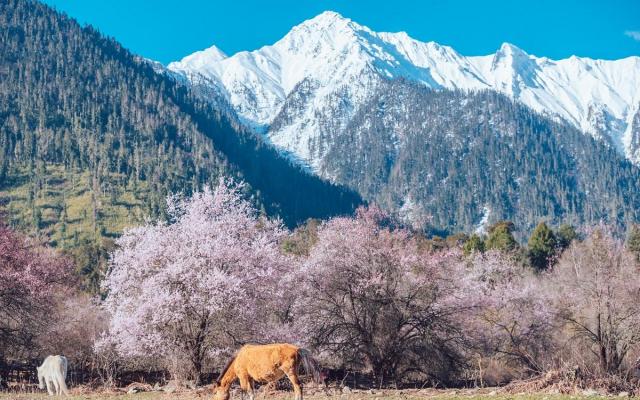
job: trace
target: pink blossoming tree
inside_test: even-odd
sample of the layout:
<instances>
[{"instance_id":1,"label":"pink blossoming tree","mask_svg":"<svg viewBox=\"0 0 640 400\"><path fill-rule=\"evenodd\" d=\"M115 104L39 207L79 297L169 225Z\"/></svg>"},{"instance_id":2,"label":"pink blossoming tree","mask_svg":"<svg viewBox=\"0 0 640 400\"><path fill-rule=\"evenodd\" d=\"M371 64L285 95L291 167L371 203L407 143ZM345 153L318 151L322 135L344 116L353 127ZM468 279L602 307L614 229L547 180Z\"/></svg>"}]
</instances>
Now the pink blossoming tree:
<instances>
[{"instance_id":1,"label":"pink blossoming tree","mask_svg":"<svg viewBox=\"0 0 640 400\"><path fill-rule=\"evenodd\" d=\"M628 355L640 346L640 266L635 255L626 248L621 240L615 238L606 226L599 226L593 230L583 242L574 242L563 254L548 278L549 290L560 319L568 329L570 335L568 340L577 343L583 371L598 374L612 374L620 372ZM628 367L635 367L635 360L630 360Z\"/></svg>"},{"instance_id":2,"label":"pink blossoming tree","mask_svg":"<svg viewBox=\"0 0 640 400\"><path fill-rule=\"evenodd\" d=\"M466 302L475 305L473 313L469 314L465 324L466 330L479 354L484 356L497 358L512 370L529 375L539 373L549 367L552 360L548 357L553 355L556 344L554 340L555 314L550 304L550 298L544 289L544 278L538 275L531 269L523 266L515 260L513 254L491 250L485 253L475 253L462 280L468 282L460 285Z\"/></svg>"},{"instance_id":3,"label":"pink blossoming tree","mask_svg":"<svg viewBox=\"0 0 640 400\"><path fill-rule=\"evenodd\" d=\"M108 294L104 304L111 315L110 330L98 344L102 348L113 347L122 356L154 356L166 361L174 374L185 373L178 377L199 380L206 360L250 340L263 340L262 331L263 324L277 324L281 298L287 290L276 287L291 265L279 250L279 241L286 232L278 221L259 218L249 202L243 199L240 186L222 180L213 191L205 190L189 198L173 197L168 198L169 222L150 223L128 230L117 242L117 249L112 255L110 270L104 282L104 288Z\"/></svg>"},{"instance_id":4,"label":"pink blossoming tree","mask_svg":"<svg viewBox=\"0 0 640 400\"><path fill-rule=\"evenodd\" d=\"M460 253L456 251L422 252L407 230L385 227L386 216L377 208L359 209L356 218L335 218L323 224L318 231L318 239L300 273L306 289L297 306L296 320L305 337L317 348L340 361L341 366L363 369L372 373L378 381L393 381L408 373L421 373L444 380L457 368L457 353L462 334L453 317L467 304L457 298L456 279L451 271L460 268Z\"/></svg>"},{"instance_id":5,"label":"pink blossoming tree","mask_svg":"<svg viewBox=\"0 0 640 400\"><path fill-rule=\"evenodd\" d=\"M16 233L6 226L0 223L0 363L6 356L31 357L37 349L33 347L36 337L46 330L50 315L55 309L55 302L58 297L64 295L74 283L72 263L52 250L39 245L31 240Z\"/></svg>"}]
</instances>

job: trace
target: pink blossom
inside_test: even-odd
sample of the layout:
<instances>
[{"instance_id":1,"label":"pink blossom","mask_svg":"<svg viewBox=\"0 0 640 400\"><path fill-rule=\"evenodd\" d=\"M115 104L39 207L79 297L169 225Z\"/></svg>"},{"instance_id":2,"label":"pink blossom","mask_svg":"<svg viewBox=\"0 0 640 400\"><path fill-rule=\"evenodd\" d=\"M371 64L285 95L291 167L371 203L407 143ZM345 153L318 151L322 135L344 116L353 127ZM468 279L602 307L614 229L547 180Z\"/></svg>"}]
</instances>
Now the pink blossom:
<instances>
[{"instance_id":1,"label":"pink blossom","mask_svg":"<svg viewBox=\"0 0 640 400\"><path fill-rule=\"evenodd\" d=\"M191 377L197 378L202 371L204 362L212 356L236 347L241 343L260 338L260 323L268 319L264 316L272 311L281 294L277 284L280 276L291 267L288 259L280 252L279 242L286 233L280 222L258 217L251 204L241 197L241 186L222 180L212 193L208 188L187 199L173 196L168 199L169 223L148 223L143 226L128 230L117 242L118 249L113 253L109 272L104 282L104 288L108 293L104 305L112 317L108 334L99 342L99 347L113 346L123 356L156 356L184 362Z\"/></svg>"}]
</instances>

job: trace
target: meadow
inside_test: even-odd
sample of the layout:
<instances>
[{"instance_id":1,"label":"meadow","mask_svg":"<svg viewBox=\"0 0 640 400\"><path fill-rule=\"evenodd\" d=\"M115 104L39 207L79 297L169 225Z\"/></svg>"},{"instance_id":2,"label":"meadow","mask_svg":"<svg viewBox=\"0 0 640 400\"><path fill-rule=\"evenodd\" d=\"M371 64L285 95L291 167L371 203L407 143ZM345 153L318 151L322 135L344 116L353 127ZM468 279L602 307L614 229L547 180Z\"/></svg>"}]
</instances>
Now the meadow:
<instances>
[{"instance_id":1,"label":"meadow","mask_svg":"<svg viewBox=\"0 0 640 400\"><path fill-rule=\"evenodd\" d=\"M60 165L41 165L41 169L46 170L44 177L36 177L26 169L19 169L11 178L0 184L0 208L12 217L11 223L26 232L30 232L54 246L65 248L77 247L79 243L96 240L102 237L115 237L126 228L137 222L141 222L150 211L145 208L145 201L149 195L148 189L144 183L121 190L101 190L102 186L113 188L122 186L123 177L117 174L108 174L99 188L90 173L64 167Z\"/></svg>"}]
</instances>

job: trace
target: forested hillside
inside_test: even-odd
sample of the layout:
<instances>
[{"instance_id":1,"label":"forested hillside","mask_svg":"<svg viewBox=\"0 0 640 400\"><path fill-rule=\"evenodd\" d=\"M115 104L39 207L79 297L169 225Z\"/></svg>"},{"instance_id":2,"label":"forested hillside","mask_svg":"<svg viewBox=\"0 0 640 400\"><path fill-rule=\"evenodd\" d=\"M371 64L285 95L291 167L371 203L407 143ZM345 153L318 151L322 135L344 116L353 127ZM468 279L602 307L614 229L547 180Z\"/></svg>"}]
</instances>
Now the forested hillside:
<instances>
[{"instance_id":1,"label":"forested hillside","mask_svg":"<svg viewBox=\"0 0 640 400\"><path fill-rule=\"evenodd\" d=\"M514 221L521 237L526 236L541 219L558 223L568 222L578 226L592 224L602 220L616 225L638 220L640 207L640 171L605 143L597 141L567 124L557 123L502 95L491 91L472 93L430 89L402 80L385 81L370 99L360 108L342 131L336 132L330 122L325 125L316 145L326 151L320 173L355 189L368 200L374 201L419 225L427 221L434 229L445 228L452 231L477 229L483 220L491 222L506 219Z\"/></svg>"},{"instance_id":2,"label":"forested hillside","mask_svg":"<svg viewBox=\"0 0 640 400\"><path fill-rule=\"evenodd\" d=\"M117 236L124 227L140 222L144 217L157 215L164 207L165 196L171 192L190 192L225 176L243 179L249 184L247 192L267 214L280 216L289 226L310 218L351 212L360 201L357 195L302 172L256 136L236 124L234 117L216 109L212 102L200 100L198 95L169 75L157 73L151 64L133 55L116 42L35 1L7 0L0 4L0 202L12 224L25 231L34 233L57 245L72 249L82 245L101 243L103 238Z\"/></svg>"}]
</instances>

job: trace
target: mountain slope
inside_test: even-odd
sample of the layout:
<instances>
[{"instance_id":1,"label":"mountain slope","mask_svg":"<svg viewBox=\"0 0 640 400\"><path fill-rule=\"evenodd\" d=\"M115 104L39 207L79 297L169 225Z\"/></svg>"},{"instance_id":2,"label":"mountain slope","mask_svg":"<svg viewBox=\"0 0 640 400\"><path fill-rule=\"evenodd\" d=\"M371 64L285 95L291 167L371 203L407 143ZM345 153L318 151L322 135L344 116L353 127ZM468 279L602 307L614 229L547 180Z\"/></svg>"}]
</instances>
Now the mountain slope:
<instances>
[{"instance_id":1,"label":"mountain slope","mask_svg":"<svg viewBox=\"0 0 640 400\"><path fill-rule=\"evenodd\" d=\"M168 192L189 192L226 176L244 179L249 183L248 192L268 214L281 216L287 224L292 225L311 218L351 212L361 199L353 192L322 181L295 167L262 139L236 123L236 118L214 105L227 103L203 101L201 95L167 74L157 72L153 64L131 54L113 40L105 38L90 27L81 27L73 20L37 2L26 0L8 0L0 3L0 154L0 205L14 224L26 230L44 235L55 244L72 247L80 243L118 234L122 228L139 222L146 215L159 215Z\"/></svg>"},{"instance_id":2,"label":"mountain slope","mask_svg":"<svg viewBox=\"0 0 640 400\"><path fill-rule=\"evenodd\" d=\"M405 33L377 33L333 12L326 12L295 27L277 43L251 52L241 52L228 57L214 47L191 55L167 67L173 71L206 77L219 89L245 121L262 130L268 129L296 87L306 80L318 88L307 101L307 111L269 130L270 139L276 144L293 153L315 168L323 155L310 148L319 134L317 113L323 116L326 108L336 108L335 101L341 101L340 115L330 112L336 118L349 118L358 105L367 98L381 79L402 77L437 89L496 90L522 102L537 111L567 120L576 127L606 142L635 163L640 163L640 149L633 140L629 127L640 102L640 56L611 61L574 57L559 61L532 56L506 42L495 54L476 57L465 57L449 47L432 42L422 42L412 39Z\"/></svg>"},{"instance_id":3,"label":"mountain slope","mask_svg":"<svg viewBox=\"0 0 640 400\"><path fill-rule=\"evenodd\" d=\"M405 80L390 80L383 83L349 120L341 134L328 134L315 144L327 150L320 168L322 173L359 191L367 200L374 201L420 227L426 223L436 229L473 231L481 226L483 220L493 222L503 219L514 220L521 236L525 235L542 219L558 224L568 222L581 226L604 220L619 226L640 219L640 170L613 150L566 123L557 123L493 91L474 93L444 90L435 91ZM332 132L328 125L324 132Z\"/></svg>"}]
</instances>

